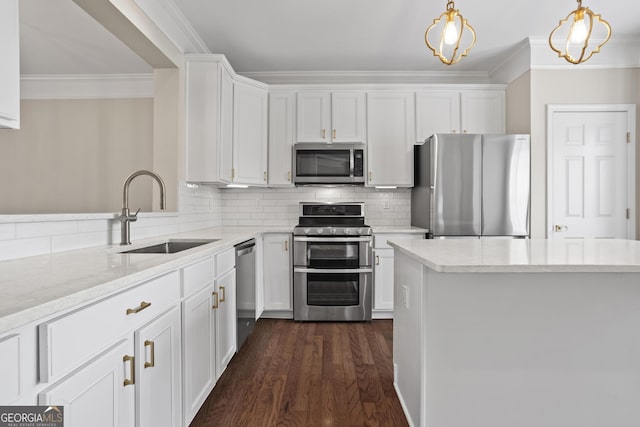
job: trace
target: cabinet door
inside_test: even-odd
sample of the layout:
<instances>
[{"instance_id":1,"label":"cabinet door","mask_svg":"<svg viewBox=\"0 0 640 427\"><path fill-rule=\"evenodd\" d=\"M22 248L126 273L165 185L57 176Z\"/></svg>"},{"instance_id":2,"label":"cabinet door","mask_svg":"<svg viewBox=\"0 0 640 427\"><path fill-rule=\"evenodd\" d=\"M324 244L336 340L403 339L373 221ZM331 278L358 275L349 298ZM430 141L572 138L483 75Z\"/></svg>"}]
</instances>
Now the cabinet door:
<instances>
[{"instance_id":1,"label":"cabinet door","mask_svg":"<svg viewBox=\"0 0 640 427\"><path fill-rule=\"evenodd\" d=\"M136 427L176 426L182 423L181 339L181 331L180 312L178 308L174 307L135 333L137 385L136 390Z\"/></svg>"},{"instance_id":2,"label":"cabinet door","mask_svg":"<svg viewBox=\"0 0 640 427\"><path fill-rule=\"evenodd\" d=\"M220 74L223 66L216 62L187 61L186 68L186 156L187 163L186 168L186 180L198 182L217 182L219 178L219 167L220 163L218 148L220 125L219 121L220 113Z\"/></svg>"},{"instance_id":3,"label":"cabinet door","mask_svg":"<svg viewBox=\"0 0 640 427\"><path fill-rule=\"evenodd\" d=\"M267 179L267 91L241 82L234 82L234 118L233 145L234 183L257 185L266 185Z\"/></svg>"},{"instance_id":4,"label":"cabinet door","mask_svg":"<svg viewBox=\"0 0 640 427\"><path fill-rule=\"evenodd\" d=\"M213 305L213 286L210 286L183 301L182 311L183 339L183 364L184 386L183 393L185 425L189 424L212 389L216 380L215 373L215 319Z\"/></svg>"},{"instance_id":5,"label":"cabinet door","mask_svg":"<svg viewBox=\"0 0 640 427\"><path fill-rule=\"evenodd\" d=\"M18 0L5 0L0 5L0 40L2 40L2 54L3 58L0 64L0 128L9 128L20 129L20 97L19 44L19 33Z\"/></svg>"},{"instance_id":6,"label":"cabinet door","mask_svg":"<svg viewBox=\"0 0 640 427\"><path fill-rule=\"evenodd\" d=\"M373 310L393 310L393 297L394 273L393 269L394 255L393 249L374 249L375 266L374 273L374 299Z\"/></svg>"},{"instance_id":7,"label":"cabinet door","mask_svg":"<svg viewBox=\"0 0 640 427\"><path fill-rule=\"evenodd\" d=\"M330 142L330 125L331 121L330 116L331 112L330 103L330 92L299 92L297 95L297 142Z\"/></svg>"},{"instance_id":8,"label":"cabinet door","mask_svg":"<svg viewBox=\"0 0 640 427\"><path fill-rule=\"evenodd\" d=\"M292 152L295 136L295 92L289 92L287 93L273 93L269 95L269 132L268 179L269 186L293 186L292 175Z\"/></svg>"},{"instance_id":9,"label":"cabinet door","mask_svg":"<svg viewBox=\"0 0 640 427\"><path fill-rule=\"evenodd\" d=\"M413 147L415 139L415 111L414 94L406 92L372 92L367 94L368 176L367 186L385 185L408 186L413 186Z\"/></svg>"},{"instance_id":10,"label":"cabinet door","mask_svg":"<svg viewBox=\"0 0 640 427\"><path fill-rule=\"evenodd\" d=\"M364 92L353 92L333 92L331 98L331 121L332 125L331 136L331 141L338 143L361 143L365 142L365 97Z\"/></svg>"},{"instance_id":11,"label":"cabinet door","mask_svg":"<svg viewBox=\"0 0 640 427\"><path fill-rule=\"evenodd\" d=\"M291 260L291 234L269 234L264 236L264 250L263 254L265 310L278 311L292 311L292 305Z\"/></svg>"},{"instance_id":12,"label":"cabinet door","mask_svg":"<svg viewBox=\"0 0 640 427\"><path fill-rule=\"evenodd\" d=\"M455 133L460 132L460 96L459 92L447 91L434 91L417 92L416 97L416 142L422 143L430 136L437 133Z\"/></svg>"},{"instance_id":13,"label":"cabinet door","mask_svg":"<svg viewBox=\"0 0 640 427\"><path fill-rule=\"evenodd\" d=\"M233 154L233 115L234 109L233 105L234 97L234 85L232 77L228 71L220 64L221 73L220 82L220 137L218 146L219 150L219 181L228 183L232 182Z\"/></svg>"},{"instance_id":14,"label":"cabinet door","mask_svg":"<svg viewBox=\"0 0 640 427\"><path fill-rule=\"evenodd\" d=\"M236 270L233 268L222 276L217 279L215 286L217 294L217 309L215 309L216 333L216 378L220 377L226 368L236 351L236 340L237 336L236 329ZM214 297L214 306L216 301Z\"/></svg>"},{"instance_id":15,"label":"cabinet door","mask_svg":"<svg viewBox=\"0 0 640 427\"><path fill-rule=\"evenodd\" d=\"M39 405L57 405L64 406L64 427L115 427L134 426L135 382L132 382L135 360L123 359L124 355L133 358L133 345L132 340L122 340L85 366L41 393L38 399Z\"/></svg>"},{"instance_id":16,"label":"cabinet door","mask_svg":"<svg viewBox=\"0 0 640 427\"><path fill-rule=\"evenodd\" d=\"M493 91L472 91L462 92L461 97L461 128L463 133L505 133L504 91Z\"/></svg>"}]
</instances>

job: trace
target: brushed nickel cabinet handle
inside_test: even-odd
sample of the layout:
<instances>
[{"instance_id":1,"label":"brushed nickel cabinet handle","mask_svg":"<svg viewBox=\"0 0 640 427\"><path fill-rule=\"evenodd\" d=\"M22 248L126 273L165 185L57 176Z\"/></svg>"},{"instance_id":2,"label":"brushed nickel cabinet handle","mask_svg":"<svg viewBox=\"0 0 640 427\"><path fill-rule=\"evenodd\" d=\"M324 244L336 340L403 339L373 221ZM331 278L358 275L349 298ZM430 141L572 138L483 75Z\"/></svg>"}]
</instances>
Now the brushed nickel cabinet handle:
<instances>
[{"instance_id":1,"label":"brushed nickel cabinet handle","mask_svg":"<svg viewBox=\"0 0 640 427\"><path fill-rule=\"evenodd\" d=\"M220 286L219 288L221 293L220 302L225 302L225 297L226 293L225 286Z\"/></svg>"},{"instance_id":2,"label":"brushed nickel cabinet handle","mask_svg":"<svg viewBox=\"0 0 640 427\"><path fill-rule=\"evenodd\" d=\"M284 243L284 247L285 251L288 251L288 240L285 240Z\"/></svg>"},{"instance_id":3,"label":"brushed nickel cabinet handle","mask_svg":"<svg viewBox=\"0 0 640 427\"><path fill-rule=\"evenodd\" d=\"M144 368L154 367L155 365L155 347L154 342L149 340L145 340L144 345L146 347L150 347L150 362L145 362L144 364Z\"/></svg>"},{"instance_id":4,"label":"brushed nickel cabinet handle","mask_svg":"<svg viewBox=\"0 0 640 427\"><path fill-rule=\"evenodd\" d=\"M212 294L215 300L214 304L212 306L213 309L218 309L219 307L219 301L218 292L213 291Z\"/></svg>"},{"instance_id":5,"label":"brushed nickel cabinet handle","mask_svg":"<svg viewBox=\"0 0 640 427\"><path fill-rule=\"evenodd\" d=\"M290 183L291 181L291 171L289 171L287 177L287 179Z\"/></svg>"},{"instance_id":6,"label":"brushed nickel cabinet handle","mask_svg":"<svg viewBox=\"0 0 640 427\"><path fill-rule=\"evenodd\" d=\"M267 172L265 172L267 171L263 172L263 179L266 183L267 179Z\"/></svg>"},{"instance_id":7,"label":"brushed nickel cabinet handle","mask_svg":"<svg viewBox=\"0 0 640 427\"><path fill-rule=\"evenodd\" d=\"M322 138L325 139L326 139L326 129L322 129Z\"/></svg>"},{"instance_id":8,"label":"brushed nickel cabinet handle","mask_svg":"<svg viewBox=\"0 0 640 427\"><path fill-rule=\"evenodd\" d=\"M130 374L130 379L125 378L123 382L123 384L125 387L129 385L134 385L135 383L135 357L126 355L124 356L123 357L123 363L127 364L125 363L129 362L130 364L129 372Z\"/></svg>"},{"instance_id":9,"label":"brushed nickel cabinet handle","mask_svg":"<svg viewBox=\"0 0 640 427\"><path fill-rule=\"evenodd\" d=\"M370 170L368 174L369 174L369 181L372 181L372 173Z\"/></svg>"},{"instance_id":10,"label":"brushed nickel cabinet handle","mask_svg":"<svg viewBox=\"0 0 640 427\"><path fill-rule=\"evenodd\" d=\"M135 314L151 306L151 303L143 301L142 301L138 307L132 309L130 308L126 310L126 314L128 315L131 314Z\"/></svg>"},{"instance_id":11,"label":"brushed nickel cabinet handle","mask_svg":"<svg viewBox=\"0 0 640 427\"><path fill-rule=\"evenodd\" d=\"M380 265L380 258L377 254L376 257L376 265Z\"/></svg>"},{"instance_id":12,"label":"brushed nickel cabinet handle","mask_svg":"<svg viewBox=\"0 0 640 427\"><path fill-rule=\"evenodd\" d=\"M337 138L336 133L337 133L335 128L334 130L333 128L333 139L335 140Z\"/></svg>"}]
</instances>

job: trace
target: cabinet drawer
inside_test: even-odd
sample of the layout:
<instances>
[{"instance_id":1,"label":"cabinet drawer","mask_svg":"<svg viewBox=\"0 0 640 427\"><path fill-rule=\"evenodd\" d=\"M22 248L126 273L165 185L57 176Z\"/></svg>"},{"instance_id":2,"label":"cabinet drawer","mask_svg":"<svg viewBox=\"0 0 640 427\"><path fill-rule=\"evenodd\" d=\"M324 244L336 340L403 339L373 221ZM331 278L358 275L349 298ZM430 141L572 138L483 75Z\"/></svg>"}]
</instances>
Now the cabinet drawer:
<instances>
[{"instance_id":1,"label":"cabinet drawer","mask_svg":"<svg viewBox=\"0 0 640 427\"><path fill-rule=\"evenodd\" d=\"M219 254L215 255L215 271L218 276L223 274L229 270L235 267L235 249L233 248Z\"/></svg>"},{"instance_id":2,"label":"cabinet drawer","mask_svg":"<svg viewBox=\"0 0 640 427\"><path fill-rule=\"evenodd\" d=\"M215 277L215 265L213 257L208 257L208 258L183 268L182 273L182 296L187 297L206 286L214 283L213 282Z\"/></svg>"},{"instance_id":3,"label":"cabinet drawer","mask_svg":"<svg viewBox=\"0 0 640 427\"><path fill-rule=\"evenodd\" d=\"M112 344L119 338L152 319L180 300L180 286L179 273L176 271L152 280L121 293L39 325L39 352L40 356L39 371L41 382L50 382L68 373Z\"/></svg>"},{"instance_id":4,"label":"cabinet drawer","mask_svg":"<svg viewBox=\"0 0 640 427\"><path fill-rule=\"evenodd\" d=\"M387 243L389 239L390 240L424 239L426 234L417 233L419 234L414 233L408 234L410 233L399 234L378 234L374 235L374 248L378 249L391 248L391 246Z\"/></svg>"}]
</instances>

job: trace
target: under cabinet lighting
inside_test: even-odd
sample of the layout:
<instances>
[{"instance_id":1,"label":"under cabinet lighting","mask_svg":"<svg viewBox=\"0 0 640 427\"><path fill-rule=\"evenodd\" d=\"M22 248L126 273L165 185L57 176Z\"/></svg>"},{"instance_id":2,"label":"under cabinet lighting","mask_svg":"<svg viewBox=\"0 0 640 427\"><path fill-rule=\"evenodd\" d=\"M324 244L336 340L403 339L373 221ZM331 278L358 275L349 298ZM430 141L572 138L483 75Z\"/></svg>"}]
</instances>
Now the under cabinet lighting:
<instances>
[{"instance_id":1,"label":"under cabinet lighting","mask_svg":"<svg viewBox=\"0 0 640 427\"><path fill-rule=\"evenodd\" d=\"M227 184L227 188L246 188L250 187L248 185L236 184Z\"/></svg>"},{"instance_id":2,"label":"under cabinet lighting","mask_svg":"<svg viewBox=\"0 0 640 427\"><path fill-rule=\"evenodd\" d=\"M375 186L375 189L397 189L397 186Z\"/></svg>"}]
</instances>

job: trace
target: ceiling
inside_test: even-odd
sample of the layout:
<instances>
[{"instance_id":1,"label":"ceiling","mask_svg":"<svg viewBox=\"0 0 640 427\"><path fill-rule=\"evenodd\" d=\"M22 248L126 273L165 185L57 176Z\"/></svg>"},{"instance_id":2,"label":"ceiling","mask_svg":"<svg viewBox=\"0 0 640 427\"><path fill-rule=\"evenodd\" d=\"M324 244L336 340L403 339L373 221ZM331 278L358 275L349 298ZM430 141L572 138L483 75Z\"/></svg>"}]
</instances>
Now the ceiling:
<instances>
[{"instance_id":1,"label":"ceiling","mask_svg":"<svg viewBox=\"0 0 640 427\"><path fill-rule=\"evenodd\" d=\"M383 72L406 71L419 72L448 70L490 72L509 56L520 42L528 37L545 39L558 21L576 7L576 2L569 0L506 1L500 0L458 0L455 5L477 31L477 43L468 56L451 68L441 64L425 47L423 39L425 30L436 17L445 10L446 1L391 0L173 0L212 53L224 53L237 72L241 73L287 71L364 71ZM22 65L22 74L149 73L150 67L70 0L20 0ZM640 2L584 0L584 6L589 6L609 21L613 29L612 40L640 39ZM550 57L556 55L549 49Z\"/></svg>"}]
</instances>

